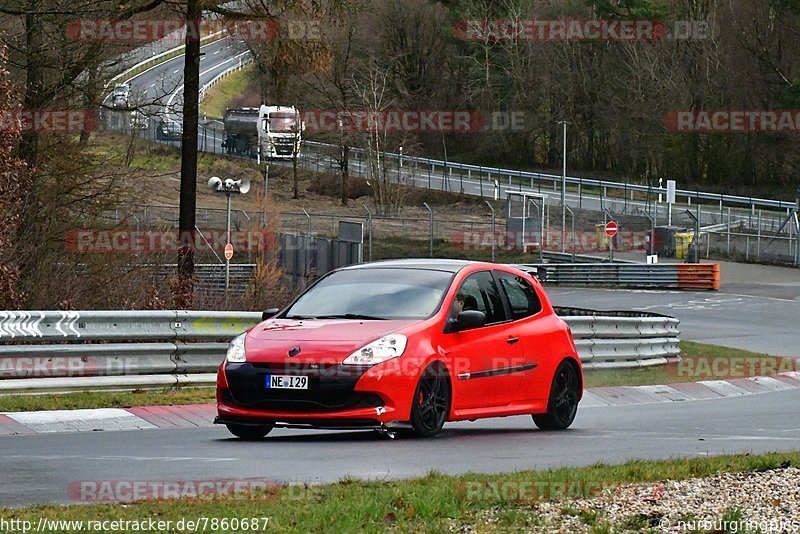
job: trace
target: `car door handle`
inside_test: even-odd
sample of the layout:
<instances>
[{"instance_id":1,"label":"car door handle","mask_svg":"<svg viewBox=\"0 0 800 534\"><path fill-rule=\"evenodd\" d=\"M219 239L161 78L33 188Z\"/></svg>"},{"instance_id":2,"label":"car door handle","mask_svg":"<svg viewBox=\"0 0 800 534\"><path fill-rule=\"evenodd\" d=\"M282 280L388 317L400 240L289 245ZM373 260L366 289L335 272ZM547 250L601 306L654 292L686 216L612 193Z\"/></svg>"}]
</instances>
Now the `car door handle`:
<instances>
[{"instance_id":1,"label":"car door handle","mask_svg":"<svg viewBox=\"0 0 800 534\"><path fill-rule=\"evenodd\" d=\"M516 337L510 337L507 339L507 343L512 344L514 344L518 342L520 338Z\"/></svg>"}]
</instances>

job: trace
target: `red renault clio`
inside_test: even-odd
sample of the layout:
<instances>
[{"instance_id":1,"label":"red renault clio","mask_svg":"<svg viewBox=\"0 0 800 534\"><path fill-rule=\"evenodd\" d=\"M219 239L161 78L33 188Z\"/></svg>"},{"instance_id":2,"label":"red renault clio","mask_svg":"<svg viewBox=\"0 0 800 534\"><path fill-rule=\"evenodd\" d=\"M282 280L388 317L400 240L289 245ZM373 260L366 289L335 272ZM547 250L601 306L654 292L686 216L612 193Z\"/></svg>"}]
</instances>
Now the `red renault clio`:
<instances>
[{"instance_id":1,"label":"red renault clio","mask_svg":"<svg viewBox=\"0 0 800 534\"><path fill-rule=\"evenodd\" d=\"M218 372L217 387L218 416L215 423L225 424L232 434L249 440L263 437L275 427L352 429L372 428L393 436L397 432L433 437L449 421L529 414L540 429L566 429L574 420L583 390L582 368L568 326L554 312L538 280L529 274L508 265L452 260L411 260L378 261L339 269L324 276L286 308L233 340Z\"/></svg>"}]
</instances>

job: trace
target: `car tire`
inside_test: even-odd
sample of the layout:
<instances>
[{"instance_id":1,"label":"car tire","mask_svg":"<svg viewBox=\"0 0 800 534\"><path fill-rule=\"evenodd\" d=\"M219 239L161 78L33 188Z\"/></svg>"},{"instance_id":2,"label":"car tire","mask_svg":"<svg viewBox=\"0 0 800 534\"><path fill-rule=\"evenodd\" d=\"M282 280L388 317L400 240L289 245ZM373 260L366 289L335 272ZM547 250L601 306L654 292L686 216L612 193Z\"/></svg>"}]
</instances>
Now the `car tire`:
<instances>
[{"instance_id":1,"label":"car tire","mask_svg":"<svg viewBox=\"0 0 800 534\"><path fill-rule=\"evenodd\" d=\"M536 426L543 430L563 430L568 428L573 422L577 412L578 403L580 399L580 378L576 366L568 361L562 361L554 373L548 403L547 413L541 414L533 414L532 418Z\"/></svg>"},{"instance_id":2,"label":"car tire","mask_svg":"<svg viewBox=\"0 0 800 534\"><path fill-rule=\"evenodd\" d=\"M452 395L451 385L447 371L441 364L435 363L428 366L422 373L416 387L412 401L410 420L412 426L411 435L419 437L432 438L441 430L449 415Z\"/></svg>"},{"instance_id":3,"label":"car tire","mask_svg":"<svg viewBox=\"0 0 800 534\"><path fill-rule=\"evenodd\" d=\"M256 440L265 437L275 426L270 424L266 425L251 425L229 424L231 423L225 425L230 433L239 438L246 440Z\"/></svg>"}]
</instances>

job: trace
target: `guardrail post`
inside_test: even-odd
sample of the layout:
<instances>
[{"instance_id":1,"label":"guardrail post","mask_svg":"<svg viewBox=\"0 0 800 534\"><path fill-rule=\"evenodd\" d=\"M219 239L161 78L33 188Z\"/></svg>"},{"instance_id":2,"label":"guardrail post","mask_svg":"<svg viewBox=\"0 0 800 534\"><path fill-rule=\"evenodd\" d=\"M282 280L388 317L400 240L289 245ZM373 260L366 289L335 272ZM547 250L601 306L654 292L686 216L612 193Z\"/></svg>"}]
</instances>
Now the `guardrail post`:
<instances>
[{"instance_id":1,"label":"guardrail post","mask_svg":"<svg viewBox=\"0 0 800 534\"><path fill-rule=\"evenodd\" d=\"M726 255L730 258L731 238L731 209L728 205L727 212L727 226L726 224L727 244Z\"/></svg>"},{"instance_id":2,"label":"guardrail post","mask_svg":"<svg viewBox=\"0 0 800 534\"><path fill-rule=\"evenodd\" d=\"M757 261L760 261L761 255L761 235L762 229L761 231L762 221L762 211L763 210L759 209L758 214L758 219L757 242L757 253L756 255Z\"/></svg>"},{"instance_id":3,"label":"guardrail post","mask_svg":"<svg viewBox=\"0 0 800 534\"><path fill-rule=\"evenodd\" d=\"M366 204L361 205L364 207L368 214L368 218L367 222L368 226L368 251L369 261L372 261L372 213Z\"/></svg>"}]
</instances>

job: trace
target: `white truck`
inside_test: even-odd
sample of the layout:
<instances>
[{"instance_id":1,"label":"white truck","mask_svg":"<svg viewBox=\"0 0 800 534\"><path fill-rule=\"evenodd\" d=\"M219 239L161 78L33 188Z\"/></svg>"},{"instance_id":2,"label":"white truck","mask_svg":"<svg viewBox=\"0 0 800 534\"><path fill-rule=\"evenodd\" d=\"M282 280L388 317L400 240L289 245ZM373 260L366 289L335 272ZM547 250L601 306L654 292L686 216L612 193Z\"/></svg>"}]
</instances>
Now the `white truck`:
<instances>
[{"instance_id":1,"label":"white truck","mask_svg":"<svg viewBox=\"0 0 800 534\"><path fill-rule=\"evenodd\" d=\"M292 159L295 154L299 154L303 127L299 111L293 106L270 106L262 105L259 109L258 134L259 149L262 157L269 159Z\"/></svg>"},{"instance_id":2,"label":"white truck","mask_svg":"<svg viewBox=\"0 0 800 534\"><path fill-rule=\"evenodd\" d=\"M301 141L302 125L299 111L293 106L269 106L263 105L258 108L227 109L223 118L225 130L225 140L223 144L228 154L251 157L256 157L260 153L261 157L268 159L292 159L295 152L299 153Z\"/></svg>"}]
</instances>

